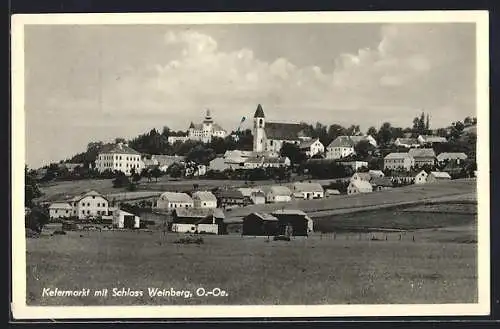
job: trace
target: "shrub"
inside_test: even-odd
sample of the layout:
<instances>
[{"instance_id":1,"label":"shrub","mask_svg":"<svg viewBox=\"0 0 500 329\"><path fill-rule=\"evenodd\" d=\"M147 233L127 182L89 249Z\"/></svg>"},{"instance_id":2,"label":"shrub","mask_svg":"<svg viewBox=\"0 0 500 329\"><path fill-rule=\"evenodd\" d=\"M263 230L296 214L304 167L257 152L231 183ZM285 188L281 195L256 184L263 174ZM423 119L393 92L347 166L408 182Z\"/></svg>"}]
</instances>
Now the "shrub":
<instances>
[{"instance_id":1,"label":"shrub","mask_svg":"<svg viewBox=\"0 0 500 329\"><path fill-rule=\"evenodd\" d=\"M52 235L66 235L66 232L62 230L57 230L53 232Z\"/></svg>"},{"instance_id":2,"label":"shrub","mask_svg":"<svg viewBox=\"0 0 500 329\"><path fill-rule=\"evenodd\" d=\"M202 237L186 236L184 237L179 239L174 243L181 244L203 244L204 242L203 238Z\"/></svg>"}]
</instances>

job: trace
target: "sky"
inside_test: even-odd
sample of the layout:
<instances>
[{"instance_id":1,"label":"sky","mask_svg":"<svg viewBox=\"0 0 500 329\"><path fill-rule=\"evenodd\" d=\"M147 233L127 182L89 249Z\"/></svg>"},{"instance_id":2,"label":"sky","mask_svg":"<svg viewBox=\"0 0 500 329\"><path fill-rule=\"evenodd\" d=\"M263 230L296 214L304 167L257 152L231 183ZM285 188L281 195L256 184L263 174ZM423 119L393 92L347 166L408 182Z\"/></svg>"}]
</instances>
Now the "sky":
<instances>
[{"instance_id":1,"label":"sky","mask_svg":"<svg viewBox=\"0 0 500 329\"><path fill-rule=\"evenodd\" d=\"M475 25L471 23L406 23L390 24L346 23L309 24L141 25L34 25L25 27L25 86L26 160L29 167L34 168L70 157L85 150L88 143L94 141L110 142L116 137L131 138L155 128L161 130L164 125L176 130L186 130L190 122L201 122L206 109L210 109L214 120L228 131L235 130L244 115L248 128L258 103L262 105L267 119L271 121L359 125L364 132L371 126L379 127L385 120L402 127L411 126L413 118L424 111L430 115L432 128L440 127L476 114L476 92Z\"/></svg>"}]
</instances>

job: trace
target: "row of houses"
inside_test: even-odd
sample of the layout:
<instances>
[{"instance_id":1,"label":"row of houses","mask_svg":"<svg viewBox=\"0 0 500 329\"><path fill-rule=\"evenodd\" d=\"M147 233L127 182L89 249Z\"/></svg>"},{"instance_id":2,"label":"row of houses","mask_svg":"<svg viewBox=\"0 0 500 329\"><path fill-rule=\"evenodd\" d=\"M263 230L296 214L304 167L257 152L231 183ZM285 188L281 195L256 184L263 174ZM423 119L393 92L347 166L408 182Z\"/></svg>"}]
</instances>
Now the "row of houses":
<instances>
[{"instance_id":1,"label":"row of houses","mask_svg":"<svg viewBox=\"0 0 500 329\"><path fill-rule=\"evenodd\" d=\"M384 157L384 169L397 170L404 170L408 171L412 168L417 167L430 166L434 166L437 164L443 164L450 162L459 163L467 159L467 154L459 152L455 153L448 152L444 152L436 156L434 149L430 148L414 148L404 152L393 152Z\"/></svg>"}]
</instances>

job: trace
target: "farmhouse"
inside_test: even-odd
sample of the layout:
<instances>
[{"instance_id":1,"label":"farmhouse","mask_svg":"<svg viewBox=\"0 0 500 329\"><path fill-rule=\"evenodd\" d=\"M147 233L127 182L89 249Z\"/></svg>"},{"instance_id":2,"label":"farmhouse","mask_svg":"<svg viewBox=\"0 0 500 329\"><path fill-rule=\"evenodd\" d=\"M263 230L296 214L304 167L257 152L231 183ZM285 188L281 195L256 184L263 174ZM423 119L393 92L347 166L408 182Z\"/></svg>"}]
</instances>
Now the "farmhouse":
<instances>
[{"instance_id":1,"label":"farmhouse","mask_svg":"<svg viewBox=\"0 0 500 329\"><path fill-rule=\"evenodd\" d=\"M214 194L209 191L197 191L192 194L193 204L195 208L217 208L217 200Z\"/></svg>"},{"instance_id":2,"label":"farmhouse","mask_svg":"<svg viewBox=\"0 0 500 329\"><path fill-rule=\"evenodd\" d=\"M108 144L103 146L98 153L95 163L97 170L101 173L107 170L114 171L120 171L129 176L133 168L137 174L144 168L144 163L142 162L140 153L128 146L128 144L120 143L115 144Z\"/></svg>"},{"instance_id":3,"label":"farmhouse","mask_svg":"<svg viewBox=\"0 0 500 329\"><path fill-rule=\"evenodd\" d=\"M444 172L438 172L432 171L434 172L430 172L427 178L427 183L435 183L440 181L444 181L451 180L451 176L448 173Z\"/></svg>"},{"instance_id":4,"label":"farmhouse","mask_svg":"<svg viewBox=\"0 0 500 329\"><path fill-rule=\"evenodd\" d=\"M301 141L312 139L306 133L303 126L301 124L293 123L267 122L261 105L259 103L254 115L253 138L253 152L269 152L275 154L279 153L284 143L291 143L299 145Z\"/></svg>"},{"instance_id":5,"label":"farmhouse","mask_svg":"<svg viewBox=\"0 0 500 329\"><path fill-rule=\"evenodd\" d=\"M385 190L389 189L393 187L393 183L392 183L391 179L390 179L386 177L375 177L370 180L370 184L372 185L373 189L374 190L378 191Z\"/></svg>"},{"instance_id":6,"label":"farmhouse","mask_svg":"<svg viewBox=\"0 0 500 329\"><path fill-rule=\"evenodd\" d=\"M370 182L363 180L352 180L349 185L347 189L347 194L350 195L358 194L363 193L369 193L373 191L373 188Z\"/></svg>"},{"instance_id":7,"label":"farmhouse","mask_svg":"<svg viewBox=\"0 0 500 329\"><path fill-rule=\"evenodd\" d=\"M266 213L262 213L254 212L244 217L243 221L242 230L242 235L259 236L274 236L278 235L279 229L278 225L279 220L276 217Z\"/></svg>"},{"instance_id":8,"label":"farmhouse","mask_svg":"<svg viewBox=\"0 0 500 329\"><path fill-rule=\"evenodd\" d=\"M427 173L425 170L423 170L415 174L414 175L414 184L425 184L427 181L428 174Z\"/></svg>"},{"instance_id":9,"label":"farmhouse","mask_svg":"<svg viewBox=\"0 0 500 329\"><path fill-rule=\"evenodd\" d=\"M384 159L384 169L390 169L392 170L397 169L395 170L402 169L409 171L414 165L414 161L413 157L410 156L409 153L399 152L395 152L387 155Z\"/></svg>"},{"instance_id":10,"label":"farmhouse","mask_svg":"<svg viewBox=\"0 0 500 329\"><path fill-rule=\"evenodd\" d=\"M292 193L290 189L288 187L279 185L274 185L270 186L266 186L262 188L265 194L266 198L266 202L270 203L289 202L291 201L291 197Z\"/></svg>"},{"instance_id":11,"label":"farmhouse","mask_svg":"<svg viewBox=\"0 0 500 329\"><path fill-rule=\"evenodd\" d=\"M320 141L318 137L314 139L302 141L299 145L299 149L303 152L304 152L307 157L312 157L318 154L320 154L324 153L324 146Z\"/></svg>"},{"instance_id":12,"label":"farmhouse","mask_svg":"<svg viewBox=\"0 0 500 329\"><path fill-rule=\"evenodd\" d=\"M316 199L324 197L324 191L322 186L318 183L297 182L292 184L293 197L307 200L310 199Z\"/></svg>"},{"instance_id":13,"label":"farmhouse","mask_svg":"<svg viewBox=\"0 0 500 329\"><path fill-rule=\"evenodd\" d=\"M418 139L414 138L398 138L394 141L394 145L398 147L411 148L415 148L420 147L420 143L419 143Z\"/></svg>"},{"instance_id":14,"label":"farmhouse","mask_svg":"<svg viewBox=\"0 0 500 329\"><path fill-rule=\"evenodd\" d=\"M311 218L307 216L307 214L300 210L281 209L275 211L271 214L278 219L278 234L282 235L301 236L308 236L308 234L313 232L313 222Z\"/></svg>"},{"instance_id":15,"label":"farmhouse","mask_svg":"<svg viewBox=\"0 0 500 329\"><path fill-rule=\"evenodd\" d=\"M221 126L214 122L211 116L210 112L207 108L205 117L202 123L197 124L191 123L188 129L188 139L193 140L199 140L205 143L209 143L213 137L226 138L227 133Z\"/></svg>"},{"instance_id":16,"label":"farmhouse","mask_svg":"<svg viewBox=\"0 0 500 329\"><path fill-rule=\"evenodd\" d=\"M265 198L265 194L261 189L255 188L239 188L238 190L247 198L251 200L253 204L264 204L266 200Z\"/></svg>"},{"instance_id":17,"label":"farmhouse","mask_svg":"<svg viewBox=\"0 0 500 329\"><path fill-rule=\"evenodd\" d=\"M339 136L331 142L327 147L326 154L326 159L338 159L343 158L355 153L354 148L355 144L353 140L348 136Z\"/></svg>"},{"instance_id":18,"label":"farmhouse","mask_svg":"<svg viewBox=\"0 0 500 329\"><path fill-rule=\"evenodd\" d=\"M357 172L356 174L355 172L351 178L351 181L355 181L359 180L370 181L372 177L369 172Z\"/></svg>"},{"instance_id":19,"label":"farmhouse","mask_svg":"<svg viewBox=\"0 0 500 329\"><path fill-rule=\"evenodd\" d=\"M431 148L423 148L419 149L410 149L408 153L414 160L414 166L417 167L421 167L427 165L432 167L435 163L435 158L436 158L434 150Z\"/></svg>"},{"instance_id":20,"label":"farmhouse","mask_svg":"<svg viewBox=\"0 0 500 329\"><path fill-rule=\"evenodd\" d=\"M176 144L174 143L179 142L183 143L190 139L189 138L186 133L186 136L168 136L167 140L169 144Z\"/></svg>"},{"instance_id":21,"label":"farmhouse","mask_svg":"<svg viewBox=\"0 0 500 329\"><path fill-rule=\"evenodd\" d=\"M162 193L157 201L157 208L160 209L169 210L177 208L192 208L194 205L193 199L189 195L185 193L169 192Z\"/></svg>"},{"instance_id":22,"label":"farmhouse","mask_svg":"<svg viewBox=\"0 0 500 329\"><path fill-rule=\"evenodd\" d=\"M224 189L217 191L217 197L219 201L220 207L227 208L239 207L247 205L249 203L249 199L244 196L239 190L235 189Z\"/></svg>"},{"instance_id":23,"label":"farmhouse","mask_svg":"<svg viewBox=\"0 0 500 329\"><path fill-rule=\"evenodd\" d=\"M173 211L173 220L171 228L171 232L184 233L198 233L221 234L225 234L224 215L223 210L216 208L178 208Z\"/></svg>"},{"instance_id":24,"label":"farmhouse","mask_svg":"<svg viewBox=\"0 0 500 329\"><path fill-rule=\"evenodd\" d=\"M419 135L417 139L420 144L423 145L430 145L438 143L447 143L447 139L444 137L428 135Z\"/></svg>"},{"instance_id":25,"label":"farmhouse","mask_svg":"<svg viewBox=\"0 0 500 329\"><path fill-rule=\"evenodd\" d=\"M140 228L140 217L125 211L119 209L115 209L113 212L113 227L123 229L123 228L128 229L136 229Z\"/></svg>"},{"instance_id":26,"label":"farmhouse","mask_svg":"<svg viewBox=\"0 0 500 329\"><path fill-rule=\"evenodd\" d=\"M69 204L71 203L65 202L54 202L56 203L52 203L49 207L49 218L52 219L67 218L71 217L75 215L72 205Z\"/></svg>"},{"instance_id":27,"label":"farmhouse","mask_svg":"<svg viewBox=\"0 0 500 329\"><path fill-rule=\"evenodd\" d=\"M49 208L49 215L51 219L59 218L76 217L80 219L91 218L101 216L110 216L108 199L96 191L90 191L66 200L53 203Z\"/></svg>"},{"instance_id":28,"label":"farmhouse","mask_svg":"<svg viewBox=\"0 0 500 329\"><path fill-rule=\"evenodd\" d=\"M444 164L450 162L454 162L457 164L467 159L467 155L465 153L459 152L444 152L439 154L436 158L436 159L439 164Z\"/></svg>"}]
</instances>

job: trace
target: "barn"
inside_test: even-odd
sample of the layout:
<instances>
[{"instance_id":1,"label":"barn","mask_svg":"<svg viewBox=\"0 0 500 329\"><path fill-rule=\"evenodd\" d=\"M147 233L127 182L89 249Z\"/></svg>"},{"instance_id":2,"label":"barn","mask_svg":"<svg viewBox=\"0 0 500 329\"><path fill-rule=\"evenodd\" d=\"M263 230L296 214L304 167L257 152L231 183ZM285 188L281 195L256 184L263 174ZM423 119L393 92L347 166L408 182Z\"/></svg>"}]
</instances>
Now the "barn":
<instances>
[{"instance_id":1,"label":"barn","mask_svg":"<svg viewBox=\"0 0 500 329\"><path fill-rule=\"evenodd\" d=\"M113 211L113 227L123 229L136 229L140 228L140 217L128 212L118 209L117 209Z\"/></svg>"},{"instance_id":2,"label":"barn","mask_svg":"<svg viewBox=\"0 0 500 329\"><path fill-rule=\"evenodd\" d=\"M427 182L430 183L435 183L441 181L446 181L451 180L451 176L446 172L430 172L427 178Z\"/></svg>"},{"instance_id":3,"label":"barn","mask_svg":"<svg viewBox=\"0 0 500 329\"><path fill-rule=\"evenodd\" d=\"M194 233L225 234L226 231L224 221L225 216L222 210L217 208L178 208L173 211L173 222L171 228L171 232L184 233Z\"/></svg>"},{"instance_id":4,"label":"barn","mask_svg":"<svg viewBox=\"0 0 500 329\"><path fill-rule=\"evenodd\" d=\"M308 217L306 213L300 210L284 209L275 211L271 214L278 219L278 235L304 236L308 236L309 233L313 232L313 224L312 219Z\"/></svg>"},{"instance_id":5,"label":"barn","mask_svg":"<svg viewBox=\"0 0 500 329\"><path fill-rule=\"evenodd\" d=\"M274 236L278 235L278 218L267 213L262 213L254 212L244 217L243 222L242 231L242 235L257 236Z\"/></svg>"}]
</instances>

